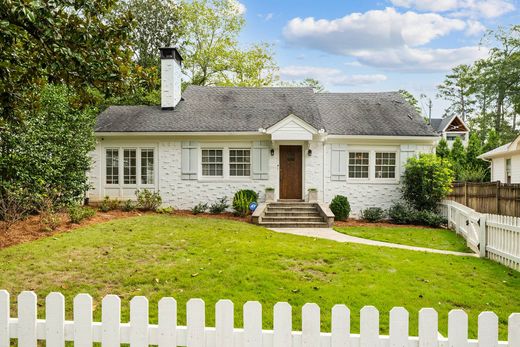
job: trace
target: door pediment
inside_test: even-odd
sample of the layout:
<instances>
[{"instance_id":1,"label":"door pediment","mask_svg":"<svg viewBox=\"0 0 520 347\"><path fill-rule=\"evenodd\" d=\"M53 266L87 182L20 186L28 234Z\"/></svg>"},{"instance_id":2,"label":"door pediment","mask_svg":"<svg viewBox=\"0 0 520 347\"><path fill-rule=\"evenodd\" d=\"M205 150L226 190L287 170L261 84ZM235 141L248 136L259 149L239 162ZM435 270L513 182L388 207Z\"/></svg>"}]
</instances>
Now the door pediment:
<instances>
[{"instance_id":1,"label":"door pediment","mask_svg":"<svg viewBox=\"0 0 520 347\"><path fill-rule=\"evenodd\" d=\"M270 134L272 140L312 140L314 134L318 133L317 129L316 129L309 124L298 117L294 115L290 115L283 119L266 130L266 133Z\"/></svg>"}]
</instances>

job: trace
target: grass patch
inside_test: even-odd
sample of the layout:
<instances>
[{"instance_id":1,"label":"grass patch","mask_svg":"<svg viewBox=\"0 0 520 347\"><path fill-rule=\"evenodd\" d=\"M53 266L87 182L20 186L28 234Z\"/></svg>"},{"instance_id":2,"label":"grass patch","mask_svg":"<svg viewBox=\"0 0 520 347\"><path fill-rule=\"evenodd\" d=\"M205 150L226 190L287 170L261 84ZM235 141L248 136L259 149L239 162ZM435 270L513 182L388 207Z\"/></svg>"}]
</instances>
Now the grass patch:
<instances>
[{"instance_id":1,"label":"grass patch","mask_svg":"<svg viewBox=\"0 0 520 347\"><path fill-rule=\"evenodd\" d=\"M403 227L398 227L362 226L360 227L338 227L334 229L339 232L350 235L367 239L394 243L398 244L452 251L472 253L466 245L466 240L461 236L450 230L442 229Z\"/></svg>"},{"instance_id":2,"label":"grass patch","mask_svg":"<svg viewBox=\"0 0 520 347\"><path fill-rule=\"evenodd\" d=\"M100 319L102 297L109 293L121 295L123 321L129 318L129 299L136 295L146 295L150 300L151 322L157 322L157 301L163 296L174 296L178 301L180 325L185 323L185 304L188 299L197 297L205 300L207 307L207 324L214 325L214 305L218 299L231 299L235 304L235 326L242 326L242 305L249 300L259 300L263 305L264 328L272 328L272 306L278 301L286 301L293 305L295 330L301 327L301 306L307 302L315 302L321 306L322 329L330 329L330 309L335 304L344 302L352 311L352 332L359 331L359 310L365 305L374 305L381 311L381 331L388 333L388 311L395 306L402 306L410 310L410 334L417 335L418 310L423 307L433 307L439 312L440 332L447 333L447 314L451 309L462 308L470 315L470 337L476 337L478 313L490 310L496 312L500 319L500 338L505 339L507 332L506 321L511 312L520 312L520 274L494 262L471 257L458 257L334 242L272 232L263 228L240 222L159 215L148 215L93 225L52 237L0 250L0 287L9 290L13 298L22 290L35 290L39 296L39 315L44 311L44 296L53 291L61 291L66 297L67 318L72 319L72 300L74 295L85 292L93 296L95 305L94 318Z\"/></svg>"}]
</instances>

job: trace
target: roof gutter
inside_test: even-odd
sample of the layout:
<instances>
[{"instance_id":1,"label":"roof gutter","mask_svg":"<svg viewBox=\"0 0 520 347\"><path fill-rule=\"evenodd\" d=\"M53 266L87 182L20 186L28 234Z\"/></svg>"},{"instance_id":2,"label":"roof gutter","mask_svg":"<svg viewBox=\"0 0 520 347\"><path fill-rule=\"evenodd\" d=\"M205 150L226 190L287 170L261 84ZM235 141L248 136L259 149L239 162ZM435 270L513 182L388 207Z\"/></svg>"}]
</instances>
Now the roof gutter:
<instances>
[{"instance_id":1,"label":"roof gutter","mask_svg":"<svg viewBox=\"0 0 520 347\"><path fill-rule=\"evenodd\" d=\"M233 136L231 135L240 136L244 136L263 135L257 131L248 131L246 132L95 132L95 136L113 137L136 136L209 136Z\"/></svg>"},{"instance_id":2,"label":"roof gutter","mask_svg":"<svg viewBox=\"0 0 520 347\"><path fill-rule=\"evenodd\" d=\"M330 139L354 139L361 140L365 139L372 140L399 140L430 141L436 141L440 140L441 136L403 136L397 135L399 136L385 135L328 135L327 138Z\"/></svg>"}]
</instances>

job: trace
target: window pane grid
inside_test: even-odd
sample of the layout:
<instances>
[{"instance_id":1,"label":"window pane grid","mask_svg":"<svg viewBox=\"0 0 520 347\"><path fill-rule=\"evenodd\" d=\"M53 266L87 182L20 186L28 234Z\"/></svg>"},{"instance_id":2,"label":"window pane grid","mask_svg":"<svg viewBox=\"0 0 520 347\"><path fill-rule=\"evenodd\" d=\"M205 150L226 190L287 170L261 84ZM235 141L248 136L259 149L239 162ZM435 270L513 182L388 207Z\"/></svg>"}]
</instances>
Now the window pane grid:
<instances>
[{"instance_id":1,"label":"window pane grid","mask_svg":"<svg viewBox=\"0 0 520 347\"><path fill-rule=\"evenodd\" d=\"M123 179L124 184L137 184L137 151L134 149L124 149L123 165L124 171L123 170L124 176L124 181Z\"/></svg>"},{"instance_id":2,"label":"window pane grid","mask_svg":"<svg viewBox=\"0 0 520 347\"><path fill-rule=\"evenodd\" d=\"M376 153L376 157L375 176L377 178L395 178L396 164L396 153Z\"/></svg>"},{"instance_id":3,"label":"window pane grid","mask_svg":"<svg viewBox=\"0 0 520 347\"><path fill-rule=\"evenodd\" d=\"M223 176L223 150L219 149L202 149L202 176Z\"/></svg>"},{"instance_id":4,"label":"window pane grid","mask_svg":"<svg viewBox=\"0 0 520 347\"><path fill-rule=\"evenodd\" d=\"M153 149L141 149L141 184L154 184L154 153Z\"/></svg>"},{"instance_id":5,"label":"window pane grid","mask_svg":"<svg viewBox=\"0 0 520 347\"><path fill-rule=\"evenodd\" d=\"M229 153L230 161L230 176L250 176L250 149L230 149Z\"/></svg>"},{"instance_id":6,"label":"window pane grid","mask_svg":"<svg viewBox=\"0 0 520 347\"><path fill-rule=\"evenodd\" d=\"M118 149L106 149L106 184L119 184L119 153Z\"/></svg>"},{"instance_id":7,"label":"window pane grid","mask_svg":"<svg viewBox=\"0 0 520 347\"><path fill-rule=\"evenodd\" d=\"M349 155L348 178L368 178L369 174L369 152L350 152Z\"/></svg>"}]
</instances>

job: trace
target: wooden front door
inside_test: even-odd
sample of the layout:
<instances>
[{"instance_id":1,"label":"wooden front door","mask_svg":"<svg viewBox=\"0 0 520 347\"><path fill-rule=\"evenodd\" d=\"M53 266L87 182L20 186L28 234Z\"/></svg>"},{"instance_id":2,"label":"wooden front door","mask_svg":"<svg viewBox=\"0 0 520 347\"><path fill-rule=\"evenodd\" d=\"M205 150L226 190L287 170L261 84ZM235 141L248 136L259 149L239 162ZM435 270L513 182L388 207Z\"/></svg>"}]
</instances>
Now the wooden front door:
<instances>
[{"instance_id":1,"label":"wooden front door","mask_svg":"<svg viewBox=\"0 0 520 347\"><path fill-rule=\"evenodd\" d=\"M280 154L279 164L280 168L280 199L302 199L302 146L287 146L279 146Z\"/></svg>"}]
</instances>

